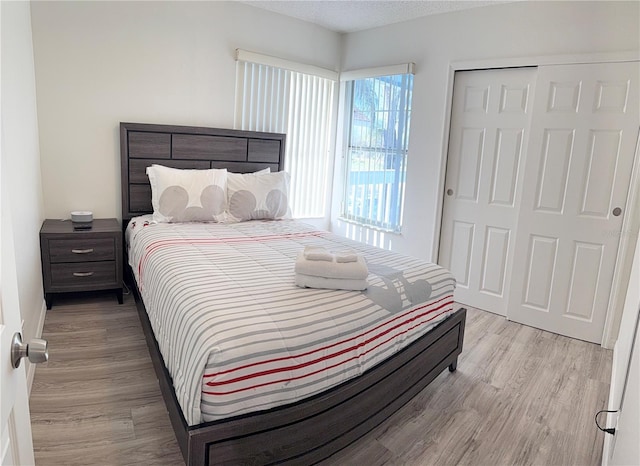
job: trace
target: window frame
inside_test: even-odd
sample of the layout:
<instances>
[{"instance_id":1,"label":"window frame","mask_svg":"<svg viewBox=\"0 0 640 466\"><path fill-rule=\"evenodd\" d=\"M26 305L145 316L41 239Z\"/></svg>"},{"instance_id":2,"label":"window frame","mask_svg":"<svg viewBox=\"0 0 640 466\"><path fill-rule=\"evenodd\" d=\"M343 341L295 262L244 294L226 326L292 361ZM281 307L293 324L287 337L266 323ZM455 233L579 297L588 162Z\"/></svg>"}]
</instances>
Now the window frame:
<instances>
[{"instance_id":1,"label":"window frame","mask_svg":"<svg viewBox=\"0 0 640 466\"><path fill-rule=\"evenodd\" d=\"M408 64L346 72L341 75L342 88L343 122L341 149L343 164L342 195L339 205L338 219L350 223L366 228L391 233L400 234L402 230L405 198L407 164L409 149L409 138L412 108L414 63ZM404 119L405 127L399 136L398 142L404 141L402 152L400 186L397 183L397 172L395 184L396 188L391 188L391 192L388 196L383 187L383 195L376 197L384 199L386 204L388 197L399 196L395 206L389 208L395 210L395 215L387 213L383 214L382 220L379 220L378 207L371 207L377 212L378 220L371 215L365 216L357 215L354 210L349 208L348 204L353 191L349 180L352 173L352 141L354 110L354 91L357 81L372 78L372 79L388 77L407 74L411 82L401 88L401 93L410 99L403 107L396 110L400 118ZM384 165L388 165L388 156L398 157L397 150L389 152L383 148L378 148L378 153L384 153ZM363 183L366 189L375 189L375 184ZM369 147L374 150L376 146L373 144ZM387 171L383 169L385 179ZM367 198L364 194L361 199ZM384 111L390 111L387 107Z\"/></svg>"}]
</instances>

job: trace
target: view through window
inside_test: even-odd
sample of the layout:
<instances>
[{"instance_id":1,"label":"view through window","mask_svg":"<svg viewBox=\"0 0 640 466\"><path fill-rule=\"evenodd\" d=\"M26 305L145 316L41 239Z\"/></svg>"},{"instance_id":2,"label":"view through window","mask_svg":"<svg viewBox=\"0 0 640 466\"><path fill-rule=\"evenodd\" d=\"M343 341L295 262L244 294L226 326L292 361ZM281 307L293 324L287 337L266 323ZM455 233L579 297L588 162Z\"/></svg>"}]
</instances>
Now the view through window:
<instances>
[{"instance_id":1,"label":"view through window","mask_svg":"<svg viewBox=\"0 0 640 466\"><path fill-rule=\"evenodd\" d=\"M345 153L346 165L346 173L344 196L341 215L344 219L390 231L399 232L402 225L402 218L413 82L413 74L399 74L347 81L347 100L349 118L347 145Z\"/></svg>"}]
</instances>

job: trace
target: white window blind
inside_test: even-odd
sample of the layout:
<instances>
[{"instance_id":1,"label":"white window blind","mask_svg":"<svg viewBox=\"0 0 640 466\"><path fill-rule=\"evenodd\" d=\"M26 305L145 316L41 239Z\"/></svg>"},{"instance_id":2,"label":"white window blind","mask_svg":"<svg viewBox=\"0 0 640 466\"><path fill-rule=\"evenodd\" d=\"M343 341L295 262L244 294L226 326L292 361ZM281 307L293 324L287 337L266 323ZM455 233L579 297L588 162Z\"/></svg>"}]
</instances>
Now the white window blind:
<instances>
[{"instance_id":1,"label":"white window blind","mask_svg":"<svg viewBox=\"0 0 640 466\"><path fill-rule=\"evenodd\" d=\"M309 74L315 71L314 67L299 65L305 72L286 69L295 67L294 63L269 57L238 51L236 82L236 105L235 128L247 130L286 133L285 168L291 175L290 202L294 218L325 217L328 201L331 161L331 138L336 80L329 70L317 70L319 74Z\"/></svg>"},{"instance_id":2,"label":"white window blind","mask_svg":"<svg viewBox=\"0 0 640 466\"><path fill-rule=\"evenodd\" d=\"M344 150L345 158L345 186L341 214L342 218L361 224L395 232L401 231L404 199L404 194L413 84L412 66L406 66L404 74L382 75L377 74L373 77L346 79L346 104L348 119L348 134Z\"/></svg>"}]
</instances>

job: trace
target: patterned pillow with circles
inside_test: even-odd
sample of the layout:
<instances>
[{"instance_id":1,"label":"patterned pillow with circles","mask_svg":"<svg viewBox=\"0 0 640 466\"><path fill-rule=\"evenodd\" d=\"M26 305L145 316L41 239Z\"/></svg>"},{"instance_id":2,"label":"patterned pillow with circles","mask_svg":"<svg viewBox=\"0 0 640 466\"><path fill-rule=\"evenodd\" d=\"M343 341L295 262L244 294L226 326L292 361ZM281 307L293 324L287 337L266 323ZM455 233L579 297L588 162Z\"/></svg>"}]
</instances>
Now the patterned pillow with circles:
<instances>
[{"instance_id":1,"label":"patterned pillow with circles","mask_svg":"<svg viewBox=\"0 0 640 466\"><path fill-rule=\"evenodd\" d=\"M236 182L236 181L241 184L242 180L240 180L246 176L257 175L267 174L272 172L271 171L269 167L266 168L255 172L247 173L242 173L228 172L227 177L227 182L228 184L230 179L232 182Z\"/></svg>"},{"instance_id":2,"label":"patterned pillow with circles","mask_svg":"<svg viewBox=\"0 0 640 466\"><path fill-rule=\"evenodd\" d=\"M176 169L154 164L146 169L152 190L153 219L158 222L188 222L211 221L220 222L225 220L227 169L208 169L204 170L188 169Z\"/></svg>"},{"instance_id":3,"label":"patterned pillow with circles","mask_svg":"<svg viewBox=\"0 0 640 466\"><path fill-rule=\"evenodd\" d=\"M288 173L282 171L273 173L257 173L245 174L240 177L232 177L228 179L227 188L228 214L228 221L237 222L258 219L276 219L291 218L291 212L289 204L289 189L290 177Z\"/></svg>"}]
</instances>

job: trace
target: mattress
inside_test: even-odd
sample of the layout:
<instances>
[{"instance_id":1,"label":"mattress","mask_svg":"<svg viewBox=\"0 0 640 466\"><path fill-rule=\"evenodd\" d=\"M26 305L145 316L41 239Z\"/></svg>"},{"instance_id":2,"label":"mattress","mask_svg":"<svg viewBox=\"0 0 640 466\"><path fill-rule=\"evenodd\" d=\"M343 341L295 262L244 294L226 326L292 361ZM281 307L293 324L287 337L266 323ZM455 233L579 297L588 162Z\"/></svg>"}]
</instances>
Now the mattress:
<instances>
[{"instance_id":1,"label":"mattress","mask_svg":"<svg viewBox=\"0 0 640 466\"><path fill-rule=\"evenodd\" d=\"M318 394L360 375L404 348L427 332L452 312L455 281L450 272L437 265L352 241L293 220L244 222L232 224L208 223L154 223L147 216L131 219L126 234L130 263L166 367L172 378L177 399L190 426L281 406ZM295 285L294 263L299 252L311 244L333 250L353 250L364 256L369 270L368 287L365 291L350 291L301 288Z\"/></svg>"}]
</instances>

